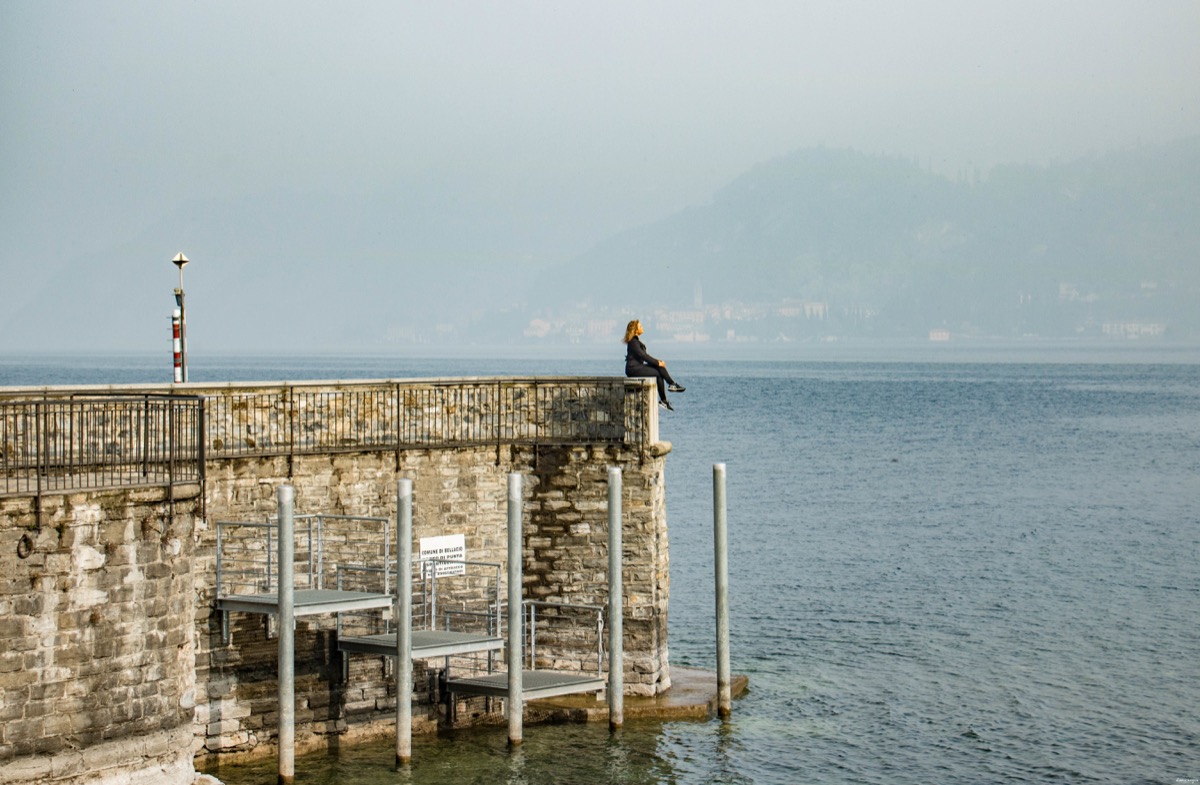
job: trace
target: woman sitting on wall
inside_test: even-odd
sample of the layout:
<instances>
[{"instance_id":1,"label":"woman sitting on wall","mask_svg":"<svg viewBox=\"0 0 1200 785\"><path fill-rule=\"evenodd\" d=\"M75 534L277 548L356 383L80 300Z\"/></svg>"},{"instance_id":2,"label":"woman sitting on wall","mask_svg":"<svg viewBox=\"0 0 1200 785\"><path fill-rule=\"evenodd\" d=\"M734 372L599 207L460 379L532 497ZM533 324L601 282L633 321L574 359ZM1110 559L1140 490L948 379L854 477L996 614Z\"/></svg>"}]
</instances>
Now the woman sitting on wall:
<instances>
[{"instance_id":1,"label":"woman sitting on wall","mask_svg":"<svg viewBox=\"0 0 1200 785\"><path fill-rule=\"evenodd\" d=\"M648 354L645 346L638 336L642 335L644 331L640 321L635 319L629 322L623 339L627 346L627 351L625 371L627 377L652 377L656 378L660 406L670 410L674 410L667 398L668 384L671 392L683 393L685 389L674 381L668 372L664 361L655 358Z\"/></svg>"}]
</instances>

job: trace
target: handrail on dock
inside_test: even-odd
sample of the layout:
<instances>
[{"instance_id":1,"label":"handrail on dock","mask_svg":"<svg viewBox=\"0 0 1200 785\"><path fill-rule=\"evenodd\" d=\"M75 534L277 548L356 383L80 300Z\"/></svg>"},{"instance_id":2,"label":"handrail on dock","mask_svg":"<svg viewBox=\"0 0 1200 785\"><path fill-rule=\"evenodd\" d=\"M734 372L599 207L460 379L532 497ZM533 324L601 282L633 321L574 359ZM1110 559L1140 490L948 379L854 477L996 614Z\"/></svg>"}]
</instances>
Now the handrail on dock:
<instances>
[{"instance_id":1,"label":"handrail on dock","mask_svg":"<svg viewBox=\"0 0 1200 785\"><path fill-rule=\"evenodd\" d=\"M595 615L596 635L597 639L596 650L597 663L596 672L600 674L604 673L604 632L606 607L599 605L540 600L524 600L522 605L526 608L528 648L528 659L530 670L538 670L537 645L537 608L553 608L561 610L593 612Z\"/></svg>"},{"instance_id":2,"label":"handrail on dock","mask_svg":"<svg viewBox=\"0 0 1200 785\"><path fill-rule=\"evenodd\" d=\"M391 558L391 520L385 517L309 514L292 517L292 590L307 592L297 612L322 613L353 609L340 604L339 594L391 598L388 574L384 571L380 586L363 587L368 591L347 592L341 588L341 570L348 563L366 568L373 564L387 564ZM221 619L222 641L229 643L229 611L274 614L284 565L278 564L277 548L280 526L275 518L264 521L216 521L216 600ZM338 585L336 590L326 590L326 585ZM373 599L367 607L379 607ZM334 536L327 536L330 528L335 529Z\"/></svg>"},{"instance_id":3,"label":"handrail on dock","mask_svg":"<svg viewBox=\"0 0 1200 785\"><path fill-rule=\"evenodd\" d=\"M414 562L414 571L418 577L412 584L414 588L414 630L436 630L439 614L443 619L444 630L450 630L449 616L459 616L485 619L488 634L500 635L501 612L499 585L502 567L500 563L439 557L430 557ZM348 576L359 573L383 575L384 591L392 592L392 587L399 587L400 581L394 579L396 566L382 567L355 565L336 565L338 590L348 587L351 582ZM439 579L444 585L456 583L457 577L469 583L482 584L453 592L459 599L463 607L439 610ZM368 625L376 634L389 635L394 634L395 619L385 613L375 626ZM438 576L438 565L462 567L464 572ZM343 635L347 620L343 614L339 614L337 627L339 640ZM488 576L470 572L468 568L484 568L491 572L490 583ZM472 602L487 609L482 611L470 611L466 605Z\"/></svg>"}]
</instances>

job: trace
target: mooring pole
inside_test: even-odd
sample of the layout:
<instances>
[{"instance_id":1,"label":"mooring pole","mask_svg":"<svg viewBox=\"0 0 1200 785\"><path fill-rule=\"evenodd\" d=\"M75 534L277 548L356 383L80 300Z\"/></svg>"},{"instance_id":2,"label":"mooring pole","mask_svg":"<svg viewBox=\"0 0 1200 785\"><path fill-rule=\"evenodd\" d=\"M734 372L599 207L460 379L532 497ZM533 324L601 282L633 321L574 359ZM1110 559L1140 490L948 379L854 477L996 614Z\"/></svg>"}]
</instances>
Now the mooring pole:
<instances>
[{"instance_id":1,"label":"mooring pole","mask_svg":"<svg viewBox=\"0 0 1200 785\"><path fill-rule=\"evenodd\" d=\"M294 636L295 632L294 593L294 521L293 517L295 492L292 485L282 485L277 490L279 531L278 544L278 576L277 599L279 618L278 663L278 707L279 715L278 738L278 785L290 785L294 782L295 767Z\"/></svg>"},{"instance_id":2,"label":"mooring pole","mask_svg":"<svg viewBox=\"0 0 1200 785\"><path fill-rule=\"evenodd\" d=\"M522 511L523 504L522 479L520 473L509 473L508 478L508 634L507 645L508 667L508 698L506 704L508 727L508 739L510 746L519 746L523 741L523 663L522 642L523 638L522 609Z\"/></svg>"},{"instance_id":3,"label":"mooring pole","mask_svg":"<svg viewBox=\"0 0 1200 785\"><path fill-rule=\"evenodd\" d=\"M615 730L623 726L623 594L622 571L623 554L622 533L622 473L619 467L608 467L608 537L609 559L608 569L609 665L608 701L610 730Z\"/></svg>"},{"instance_id":4,"label":"mooring pole","mask_svg":"<svg viewBox=\"0 0 1200 785\"><path fill-rule=\"evenodd\" d=\"M405 478L398 481L397 514L397 599L395 625L397 636L397 656L396 679L397 700L396 717L396 766L406 766L411 760L413 667L412 654L412 480Z\"/></svg>"},{"instance_id":5,"label":"mooring pole","mask_svg":"<svg viewBox=\"0 0 1200 785\"><path fill-rule=\"evenodd\" d=\"M718 716L723 719L731 717L731 686L729 636L728 569L727 521L726 516L726 467L723 462L713 465L714 538L714 558L716 599Z\"/></svg>"}]
</instances>

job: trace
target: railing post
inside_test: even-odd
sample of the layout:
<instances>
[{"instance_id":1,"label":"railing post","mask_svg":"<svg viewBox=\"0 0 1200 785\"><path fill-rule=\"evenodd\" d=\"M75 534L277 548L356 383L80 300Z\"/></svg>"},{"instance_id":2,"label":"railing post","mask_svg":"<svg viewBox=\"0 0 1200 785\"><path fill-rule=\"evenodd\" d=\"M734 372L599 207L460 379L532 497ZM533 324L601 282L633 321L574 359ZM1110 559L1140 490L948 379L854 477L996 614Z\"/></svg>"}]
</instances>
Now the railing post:
<instances>
[{"instance_id":1,"label":"railing post","mask_svg":"<svg viewBox=\"0 0 1200 785\"><path fill-rule=\"evenodd\" d=\"M392 391L394 395L394 418L395 440L393 445L395 456L395 467L398 472L401 466L401 446L403 429L401 419L403 408L401 397L400 383L396 382L392 387Z\"/></svg>"},{"instance_id":2,"label":"railing post","mask_svg":"<svg viewBox=\"0 0 1200 785\"><path fill-rule=\"evenodd\" d=\"M286 419L286 428L288 448L288 475L290 479L293 475L294 467L294 459L296 450L295 437L295 421L296 406L294 388L285 387L283 394L285 398L284 415Z\"/></svg>"},{"instance_id":3,"label":"railing post","mask_svg":"<svg viewBox=\"0 0 1200 785\"><path fill-rule=\"evenodd\" d=\"M215 593L217 598L222 597L223 573L223 536L221 523L217 521L216 528L216 578ZM228 611L220 609L220 623L222 644L228 645L230 638Z\"/></svg>"},{"instance_id":4,"label":"railing post","mask_svg":"<svg viewBox=\"0 0 1200 785\"><path fill-rule=\"evenodd\" d=\"M620 467L608 467L608 539L609 559L608 563L609 669L608 698L610 731L621 727L624 721L623 706L623 599L622 566L623 558L622 523L622 475Z\"/></svg>"},{"instance_id":5,"label":"railing post","mask_svg":"<svg viewBox=\"0 0 1200 785\"><path fill-rule=\"evenodd\" d=\"M317 534L318 545L317 546L317 573L316 577L318 589L323 589L323 547L324 543L323 532L323 518L317 517L317 523L318 527Z\"/></svg>"},{"instance_id":6,"label":"railing post","mask_svg":"<svg viewBox=\"0 0 1200 785\"><path fill-rule=\"evenodd\" d=\"M501 459L502 441L504 428L503 417L503 389L501 381L498 378L495 384L495 397L492 408L494 415L494 426L496 453L496 462L499 466Z\"/></svg>"},{"instance_id":7,"label":"railing post","mask_svg":"<svg viewBox=\"0 0 1200 785\"><path fill-rule=\"evenodd\" d=\"M42 477L44 462L46 458L43 443L43 426L42 419L44 415L44 403L34 403L34 437L36 492L39 505L39 513L37 521L37 529L41 530L40 505L42 490Z\"/></svg>"},{"instance_id":8,"label":"railing post","mask_svg":"<svg viewBox=\"0 0 1200 785\"><path fill-rule=\"evenodd\" d=\"M207 518L207 495L205 491L206 479L207 403L207 397L200 397L196 403L197 418L196 431L196 442L197 478L201 488L201 515Z\"/></svg>"},{"instance_id":9,"label":"railing post","mask_svg":"<svg viewBox=\"0 0 1200 785\"><path fill-rule=\"evenodd\" d=\"M528 620L527 624L530 659L530 670L536 670L537 657L536 652L537 616L537 605L533 603L523 604L523 607L528 608Z\"/></svg>"},{"instance_id":10,"label":"railing post","mask_svg":"<svg viewBox=\"0 0 1200 785\"><path fill-rule=\"evenodd\" d=\"M150 412L150 399L148 395L143 398L142 439L142 476L147 477L149 473L150 431L150 425L151 421Z\"/></svg>"},{"instance_id":11,"label":"railing post","mask_svg":"<svg viewBox=\"0 0 1200 785\"><path fill-rule=\"evenodd\" d=\"M320 590L324 585L317 585L314 581L314 559L312 530L313 526L313 518L308 516L306 529L308 553L308 589L316 588ZM316 517L318 528L319 529L322 523L322 516L318 513ZM320 559L319 552L316 559Z\"/></svg>"},{"instance_id":12,"label":"railing post","mask_svg":"<svg viewBox=\"0 0 1200 785\"><path fill-rule=\"evenodd\" d=\"M174 443L175 437L174 406L172 400L168 399L166 403L167 413L167 430L166 447L168 454L168 478L169 498L174 502L175 458Z\"/></svg>"},{"instance_id":13,"label":"railing post","mask_svg":"<svg viewBox=\"0 0 1200 785\"><path fill-rule=\"evenodd\" d=\"M273 530L268 519L266 531L267 539L266 557L267 561L266 578L266 584L263 590L269 592L271 587L271 580L274 556L272 537Z\"/></svg>"}]
</instances>

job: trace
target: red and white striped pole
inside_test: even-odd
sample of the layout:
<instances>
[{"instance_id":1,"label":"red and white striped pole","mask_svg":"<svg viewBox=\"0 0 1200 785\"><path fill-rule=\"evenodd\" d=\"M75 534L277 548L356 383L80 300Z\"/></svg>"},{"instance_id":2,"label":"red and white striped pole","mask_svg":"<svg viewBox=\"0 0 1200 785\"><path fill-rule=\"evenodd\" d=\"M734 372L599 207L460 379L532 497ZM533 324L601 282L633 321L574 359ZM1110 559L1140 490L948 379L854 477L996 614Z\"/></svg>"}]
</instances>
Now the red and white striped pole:
<instances>
[{"instance_id":1,"label":"red and white striped pole","mask_svg":"<svg viewBox=\"0 0 1200 785\"><path fill-rule=\"evenodd\" d=\"M188 382L186 310L184 301L183 278L183 267L191 261L181 252L171 261L179 268L179 287L174 290L177 307L173 314L174 358L174 379L176 383L184 383Z\"/></svg>"},{"instance_id":2,"label":"red and white striped pole","mask_svg":"<svg viewBox=\"0 0 1200 785\"><path fill-rule=\"evenodd\" d=\"M183 382L182 367L181 318L181 309L175 308L172 315L173 349L174 375L174 382L179 383Z\"/></svg>"}]
</instances>

